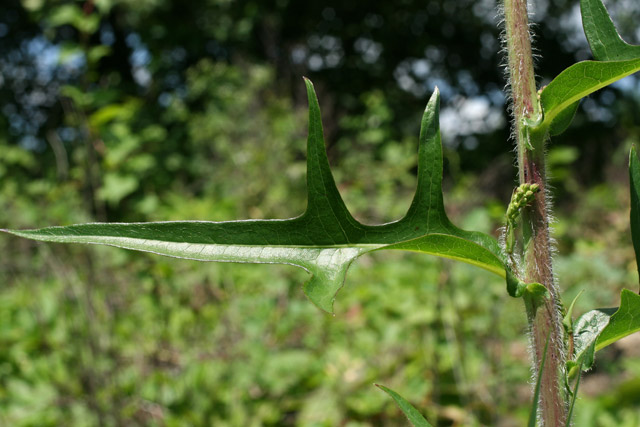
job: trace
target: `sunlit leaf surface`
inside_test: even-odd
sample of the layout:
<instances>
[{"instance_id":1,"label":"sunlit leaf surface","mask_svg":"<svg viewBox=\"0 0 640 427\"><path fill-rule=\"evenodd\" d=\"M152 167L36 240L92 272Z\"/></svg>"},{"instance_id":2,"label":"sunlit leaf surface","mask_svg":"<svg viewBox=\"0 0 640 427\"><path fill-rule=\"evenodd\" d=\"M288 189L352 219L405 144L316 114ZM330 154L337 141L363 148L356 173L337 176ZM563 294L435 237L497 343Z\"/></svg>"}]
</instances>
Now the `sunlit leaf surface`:
<instances>
[{"instance_id":1,"label":"sunlit leaf surface","mask_svg":"<svg viewBox=\"0 0 640 427\"><path fill-rule=\"evenodd\" d=\"M399 221L377 226L364 225L355 220L346 207L335 184L326 155L319 105L311 82L306 80L309 102L309 123L307 171L308 202L306 211L300 217L284 220L259 220L216 222L200 222L190 221L120 224L88 224L9 232L22 237L51 242L101 244L183 258L206 261L272 263L293 264L310 272L313 276L304 286L305 292L315 304L327 311L332 311L334 297L343 284L347 269L354 259L366 252L385 248L415 251L461 260L481 267L503 277L507 276L499 246L496 240L482 233L461 230L452 224L445 213L441 186L442 180L442 149L438 118L439 112L439 94L437 89L430 100L423 116L419 141L419 157L417 190L407 214Z\"/></svg>"},{"instance_id":2,"label":"sunlit leaf surface","mask_svg":"<svg viewBox=\"0 0 640 427\"><path fill-rule=\"evenodd\" d=\"M548 85L541 92L540 99L544 115L544 119L541 125L546 128L553 123L554 119L566 110L571 108L576 102L592 93L640 70L640 58L621 61L583 61L573 65L562 72Z\"/></svg>"}]
</instances>

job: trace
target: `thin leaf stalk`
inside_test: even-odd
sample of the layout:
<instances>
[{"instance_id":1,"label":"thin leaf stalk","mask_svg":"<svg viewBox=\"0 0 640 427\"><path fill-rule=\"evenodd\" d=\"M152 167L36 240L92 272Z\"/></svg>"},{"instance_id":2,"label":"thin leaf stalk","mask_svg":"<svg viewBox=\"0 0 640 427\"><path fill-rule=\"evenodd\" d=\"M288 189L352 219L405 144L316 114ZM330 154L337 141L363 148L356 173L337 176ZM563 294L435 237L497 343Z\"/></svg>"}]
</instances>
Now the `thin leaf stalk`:
<instances>
[{"instance_id":1,"label":"thin leaf stalk","mask_svg":"<svg viewBox=\"0 0 640 427\"><path fill-rule=\"evenodd\" d=\"M528 123L539 122L541 115L536 87L526 0L504 0L505 34L515 139L517 144L519 175L520 183L538 184L540 190L533 201L522 213L524 260L521 275L527 283L539 283L544 285L549 294L542 304L537 303L533 298L525 295L525 303L531 336L534 372L537 376L544 354L545 343L549 337L549 345L546 362L542 368L540 388L539 415L541 423L548 426L566 425L567 415L567 400L562 375L565 363L564 339L560 313L558 291L555 284L552 266L552 243L549 231L549 207L544 147L546 133L534 133Z\"/></svg>"}]
</instances>

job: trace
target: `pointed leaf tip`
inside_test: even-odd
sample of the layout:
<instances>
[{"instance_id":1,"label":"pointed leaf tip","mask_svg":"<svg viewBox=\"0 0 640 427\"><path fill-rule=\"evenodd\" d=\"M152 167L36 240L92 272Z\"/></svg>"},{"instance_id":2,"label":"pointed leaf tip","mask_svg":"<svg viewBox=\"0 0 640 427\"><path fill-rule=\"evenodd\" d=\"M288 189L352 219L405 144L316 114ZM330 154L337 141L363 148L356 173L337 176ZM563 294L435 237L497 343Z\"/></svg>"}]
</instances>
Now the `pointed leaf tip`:
<instances>
[{"instance_id":1,"label":"pointed leaf tip","mask_svg":"<svg viewBox=\"0 0 640 427\"><path fill-rule=\"evenodd\" d=\"M308 98L311 105L311 101L313 98L317 104L317 98L313 82L308 78L307 77L303 77L304 81L307 91Z\"/></svg>"},{"instance_id":2,"label":"pointed leaf tip","mask_svg":"<svg viewBox=\"0 0 640 427\"><path fill-rule=\"evenodd\" d=\"M404 414L412 425L415 427L430 427L432 426L421 413L404 398L394 391L380 384L373 384L377 387L382 390L386 393L393 398L399 408Z\"/></svg>"},{"instance_id":3,"label":"pointed leaf tip","mask_svg":"<svg viewBox=\"0 0 640 427\"><path fill-rule=\"evenodd\" d=\"M309 108L309 116L307 150L307 209L304 215L305 219L311 222L304 225L324 230L332 234L341 235L340 239L350 243L349 233L359 226L348 211L341 197L334 180L327 155L323 131L321 111L312 81L305 79L307 89Z\"/></svg>"},{"instance_id":4,"label":"pointed leaf tip","mask_svg":"<svg viewBox=\"0 0 640 427\"><path fill-rule=\"evenodd\" d=\"M418 181L415 195L406 217L420 219L427 225L432 221L446 227L449 223L445 213L441 187L442 179L442 149L439 125L439 117L440 95L436 87L428 102L422 117L419 139L418 160Z\"/></svg>"},{"instance_id":5,"label":"pointed leaf tip","mask_svg":"<svg viewBox=\"0 0 640 427\"><path fill-rule=\"evenodd\" d=\"M429 100L427 107L427 109L429 105L437 104L438 109L439 108L440 100L440 92L437 86L435 86L434 90Z\"/></svg>"}]
</instances>

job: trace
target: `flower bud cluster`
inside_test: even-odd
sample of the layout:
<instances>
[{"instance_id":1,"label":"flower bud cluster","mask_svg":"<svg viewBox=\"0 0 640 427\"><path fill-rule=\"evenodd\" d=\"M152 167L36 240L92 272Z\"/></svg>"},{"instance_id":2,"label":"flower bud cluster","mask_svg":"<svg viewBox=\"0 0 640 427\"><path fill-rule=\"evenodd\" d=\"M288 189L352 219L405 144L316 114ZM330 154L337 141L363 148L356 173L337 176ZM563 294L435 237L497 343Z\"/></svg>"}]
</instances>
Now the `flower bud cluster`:
<instances>
[{"instance_id":1,"label":"flower bud cluster","mask_svg":"<svg viewBox=\"0 0 640 427\"><path fill-rule=\"evenodd\" d=\"M531 202L534 198L534 196L540 189L538 184L530 184L526 183L520 185L515 191L513 195L506 214L508 223L515 223L520 214L520 210Z\"/></svg>"}]
</instances>

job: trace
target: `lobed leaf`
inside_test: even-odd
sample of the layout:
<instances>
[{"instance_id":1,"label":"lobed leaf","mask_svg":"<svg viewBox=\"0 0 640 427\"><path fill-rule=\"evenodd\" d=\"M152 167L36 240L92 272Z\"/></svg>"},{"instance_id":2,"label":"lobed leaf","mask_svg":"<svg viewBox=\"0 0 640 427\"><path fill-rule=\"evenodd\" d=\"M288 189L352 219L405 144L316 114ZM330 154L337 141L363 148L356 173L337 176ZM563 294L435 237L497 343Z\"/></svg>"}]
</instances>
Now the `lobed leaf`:
<instances>
[{"instance_id":1,"label":"lobed leaf","mask_svg":"<svg viewBox=\"0 0 640 427\"><path fill-rule=\"evenodd\" d=\"M384 386L379 384L374 384L379 388L384 391L388 394L395 400L397 405L405 415L414 427L431 427L432 425L423 417L421 413L417 410L404 398L394 391Z\"/></svg>"},{"instance_id":2,"label":"lobed leaf","mask_svg":"<svg viewBox=\"0 0 640 427\"><path fill-rule=\"evenodd\" d=\"M439 114L439 93L437 88L424 111L419 140L418 182L415 195L406 215L398 221L376 226L364 225L355 220L346 207L335 184L326 155L319 104L311 82L305 79L309 102L309 129L307 147L307 188L308 198L306 211L299 217L283 220L256 220L217 222L189 221L121 224L116 223L88 224L30 230L3 230L18 236L50 242L101 244L181 258L205 261L270 263L291 264L307 270L313 276L304 286L304 291L315 304L327 311L331 311L336 294L343 285L347 269L355 259L366 252L383 249L411 250L461 260L478 266L508 279L510 292L515 295L515 280L506 267L497 241L486 234L461 230L450 222L444 209L442 190L442 149L438 118Z\"/></svg>"},{"instance_id":3,"label":"lobed leaf","mask_svg":"<svg viewBox=\"0 0 640 427\"><path fill-rule=\"evenodd\" d=\"M581 0L580 3L583 26L585 34L595 59L599 61L619 61L640 58L640 46L628 44L621 38L604 5L602 0Z\"/></svg>"}]
</instances>

